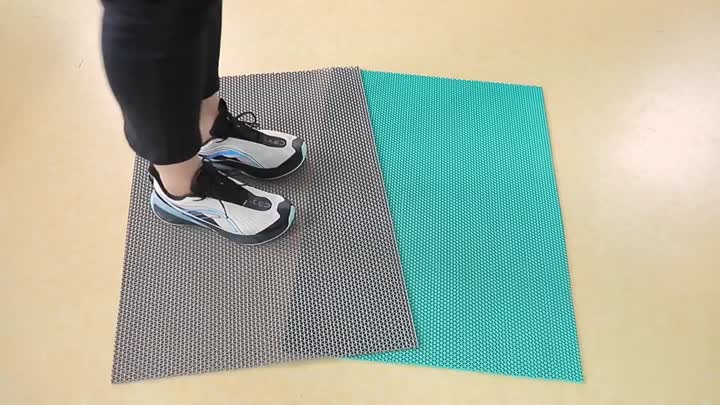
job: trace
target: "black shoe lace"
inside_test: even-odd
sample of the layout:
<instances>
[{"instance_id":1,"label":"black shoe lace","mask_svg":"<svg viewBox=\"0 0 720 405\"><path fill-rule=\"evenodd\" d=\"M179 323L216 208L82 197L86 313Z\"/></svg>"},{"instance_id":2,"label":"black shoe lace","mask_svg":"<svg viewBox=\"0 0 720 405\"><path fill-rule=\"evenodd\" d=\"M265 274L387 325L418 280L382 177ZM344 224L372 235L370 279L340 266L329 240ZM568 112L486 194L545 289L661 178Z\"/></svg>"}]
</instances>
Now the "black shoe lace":
<instances>
[{"instance_id":1,"label":"black shoe lace","mask_svg":"<svg viewBox=\"0 0 720 405\"><path fill-rule=\"evenodd\" d=\"M237 126L241 125L245 125L252 128L258 128L259 126L257 121L257 117L254 112L247 111L249 112L243 112L238 115L233 117L229 112L225 118ZM252 121L247 120L246 117L251 117Z\"/></svg>"},{"instance_id":2,"label":"black shoe lace","mask_svg":"<svg viewBox=\"0 0 720 405\"><path fill-rule=\"evenodd\" d=\"M240 205L242 205L249 199L249 192L242 187L231 180L220 172L208 161L204 159L203 165L194 182L193 192L201 199L211 197L221 201L225 201Z\"/></svg>"},{"instance_id":3,"label":"black shoe lace","mask_svg":"<svg viewBox=\"0 0 720 405\"><path fill-rule=\"evenodd\" d=\"M229 111L225 111L225 119L228 124L230 130L225 132L225 136L229 136L235 138L248 140L254 142L259 142L261 134L255 129L259 127L255 113L251 112L244 112L234 117Z\"/></svg>"}]
</instances>

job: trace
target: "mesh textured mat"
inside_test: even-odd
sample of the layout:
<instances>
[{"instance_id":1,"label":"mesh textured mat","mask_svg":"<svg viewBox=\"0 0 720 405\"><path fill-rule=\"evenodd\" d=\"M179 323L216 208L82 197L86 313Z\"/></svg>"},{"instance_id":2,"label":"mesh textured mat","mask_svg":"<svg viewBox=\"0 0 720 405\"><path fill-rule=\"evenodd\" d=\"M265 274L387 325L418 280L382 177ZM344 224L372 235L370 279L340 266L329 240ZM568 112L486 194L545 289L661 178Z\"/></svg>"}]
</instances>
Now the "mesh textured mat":
<instances>
[{"instance_id":1,"label":"mesh textured mat","mask_svg":"<svg viewBox=\"0 0 720 405\"><path fill-rule=\"evenodd\" d=\"M135 163L112 379L116 383L144 379L256 366L277 362L328 356L349 356L416 347L416 339L371 128L359 69L341 68L306 72L228 77L221 80L221 92L235 112L255 111L263 127L294 133L307 139L310 156L302 169L287 179L254 185L286 196L298 206L298 219L287 235L260 247L240 247L211 232L191 227L166 225L154 216L149 205L151 186L144 161L138 158Z\"/></svg>"},{"instance_id":2,"label":"mesh textured mat","mask_svg":"<svg viewBox=\"0 0 720 405\"><path fill-rule=\"evenodd\" d=\"M414 364L542 378L581 381L582 375L559 201L555 182L542 88L535 87L476 82L363 71L363 79L419 342L418 349L363 357L370 360Z\"/></svg>"}]
</instances>

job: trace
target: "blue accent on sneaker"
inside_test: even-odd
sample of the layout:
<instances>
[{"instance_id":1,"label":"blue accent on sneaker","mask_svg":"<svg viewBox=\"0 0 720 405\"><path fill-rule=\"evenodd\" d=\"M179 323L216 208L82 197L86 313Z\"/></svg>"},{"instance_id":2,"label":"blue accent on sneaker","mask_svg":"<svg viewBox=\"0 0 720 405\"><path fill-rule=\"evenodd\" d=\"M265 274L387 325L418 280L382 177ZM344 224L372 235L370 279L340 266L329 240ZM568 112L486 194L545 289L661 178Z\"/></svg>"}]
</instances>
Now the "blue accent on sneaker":
<instances>
[{"instance_id":1,"label":"blue accent on sneaker","mask_svg":"<svg viewBox=\"0 0 720 405\"><path fill-rule=\"evenodd\" d=\"M253 162L259 169L264 167L255 159L251 156L245 153L240 152L236 150L231 149L227 149L210 154L204 157L212 160L213 159L222 156L222 157L231 158L242 158L244 157Z\"/></svg>"}]
</instances>

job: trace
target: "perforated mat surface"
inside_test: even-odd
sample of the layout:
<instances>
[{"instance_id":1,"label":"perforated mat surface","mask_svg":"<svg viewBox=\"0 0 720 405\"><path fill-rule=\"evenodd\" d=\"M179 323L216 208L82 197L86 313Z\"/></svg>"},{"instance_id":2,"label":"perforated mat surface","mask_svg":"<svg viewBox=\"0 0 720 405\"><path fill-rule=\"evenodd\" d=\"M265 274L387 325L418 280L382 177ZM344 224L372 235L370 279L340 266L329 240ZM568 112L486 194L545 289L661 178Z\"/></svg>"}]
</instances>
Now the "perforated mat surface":
<instances>
[{"instance_id":1,"label":"perforated mat surface","mask_svg":"<svg viewBox=\"0 0 720 405\"><path fill-rule=\"evenodd\" d=\"M309 144L309 157L304 167L289 178L269 183L249 183L286 196L299 207L298 220L287 235L269 244L257 247L240 247L209 231L167 225L152 215L148 200L151 189L143 159L136 159L132 190L112 381L120 382L255 366L284 361L330 356L347 356L411 348L417 345L368 115L359 69L344 68L295 73L269 74L222 78L220 91L236 114L242 111L255 111L262 126L303 136Z\"/></svg>"},{"instance_id":2,"label":"perforated mat surface","mask_svg":"<svg viewBox=\"0 0 720 405\"><path fill-rule=\"evenodd\" d=\"M537 87L476 82L363 71L363 79L414 316L419 343L418 349L369 356L364 359L575 381L582 381L582 375L559 201L556 185L542 89Z\"/></svg>"}]
</instances>

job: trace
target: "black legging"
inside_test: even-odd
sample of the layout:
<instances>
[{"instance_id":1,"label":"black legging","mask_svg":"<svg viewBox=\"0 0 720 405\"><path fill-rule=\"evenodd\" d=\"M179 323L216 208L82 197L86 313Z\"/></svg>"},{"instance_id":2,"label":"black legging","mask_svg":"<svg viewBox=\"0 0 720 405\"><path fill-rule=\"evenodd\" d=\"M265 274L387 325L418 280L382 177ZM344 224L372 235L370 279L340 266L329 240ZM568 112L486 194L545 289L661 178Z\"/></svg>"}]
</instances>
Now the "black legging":
<instances>
[{"instance_id":1,"label":"black legging","mask_svg":"<svg viewBox=\"0 0 720 405\"><path fill-rule=\"evenodd\" d=\"M102 50L109 83L122 111L125 122L125 132L128 142L137 154L156 164L170 164L185 161L196 155L201 145L198 122L201 101L219 90L218 68L221 28L221 0L103 0L104 8L102 35Z\"/></svg>"}]
</instances>

